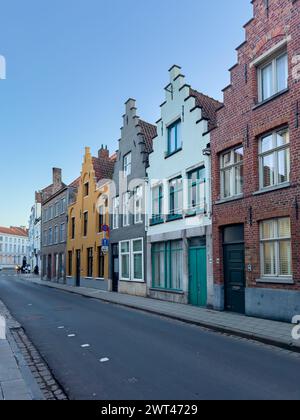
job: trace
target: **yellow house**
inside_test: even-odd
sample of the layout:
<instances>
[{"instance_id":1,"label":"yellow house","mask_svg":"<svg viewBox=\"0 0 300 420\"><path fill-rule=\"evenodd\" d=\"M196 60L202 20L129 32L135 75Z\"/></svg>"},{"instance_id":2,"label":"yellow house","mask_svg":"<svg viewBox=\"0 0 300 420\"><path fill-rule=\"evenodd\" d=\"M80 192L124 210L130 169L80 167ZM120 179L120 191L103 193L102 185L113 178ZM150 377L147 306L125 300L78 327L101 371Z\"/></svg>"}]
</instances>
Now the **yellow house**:
<instances>
[{"instance_id":1,"label":"yellow house","mask_svg":"<svg viewBox=\"0 0 300 420\"><path fill-rule=\"evenodd\" d=\"M78 190L73 203L70 203L68 210L67 263L67 284L75 286L79 286L97 288L107 290L109 289L109 269L108 248L106 248L105 240L109 238L109 200L110 186L116 157L109 155L108 149L102 146L98 153L98 157L93 157L88 146L85 150L84 161L82 167L81 176L75 181Z\"/></svg>"}]
</instances>

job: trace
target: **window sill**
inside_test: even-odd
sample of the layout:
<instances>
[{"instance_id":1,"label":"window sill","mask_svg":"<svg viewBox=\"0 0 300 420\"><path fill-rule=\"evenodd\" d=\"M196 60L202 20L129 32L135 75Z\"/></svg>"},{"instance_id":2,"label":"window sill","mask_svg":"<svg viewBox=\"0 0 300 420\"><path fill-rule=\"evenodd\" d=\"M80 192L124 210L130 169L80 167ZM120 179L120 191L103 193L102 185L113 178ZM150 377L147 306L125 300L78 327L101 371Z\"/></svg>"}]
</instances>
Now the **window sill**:
<instances>
[{"instance_id":1,"label":"window sill","mask_svg":"<svg viewBox=\"0 0 300 420\"><path fill-rule=\"evenodd\" d=\"M261 279L257 279L256 282L260 284L266 283L267 284L276 284L289 285L293 285L295 284L293 278L287 278L289 277L284 278L276 277L262 277Z\"/></svg>"},{"instance_id":2,"label":"window sill","mask_svg":"<svg viewBox=\"0 0 300 420\"><path fill-rule=\"evenodd\" d=\"M167 152L165 154L165 159L167 159L175 155L183 150L184 149L180 148L175 151L171 153Z\"/></svg>"},{"instance_id":3,"label":"window sill","mask_svg":"<svg viewBox=\"0 0 300 420\"><path fill-rule=\"evenodd\" d=\"M275 191L288 188L291 187L291 183L289 182L278 185L266 188L262 188L262 189L253 193L254 196L264 194Z\"/></svg>"},{"instance_id":4,"label":"window sill","mask_svg":"<svg viewBox=\"0 0 300 420\"><path fill-rule=\"evenodd\" d=\"M167 216L166 222L170 222L178 220L182 220L183 219L183 215L171 215Z\"/></svg>"},{"instance_id":5,"label":"window sill","mask_svg":"<svg viewBox=\"0 0 300 420\"><path fill-rule=\"evenodd\" d=\"M159 225L164 223L164 219L162 219L152 220L154 219L150 220L150 226L154 226Z\"/></svg>"},{"instance_id":6,"label":"window sill","mask_svg":"<svg viewBox=\"0 0 300 420\"><path fill-rule=\"evenodd\" d=\"M289 92L289 88L288 88L284 90L280 92L279 92L267 99L261 102L260 102L251 109L254 110L255 110L267 104L272 101L277 99L279 97Z\"/></svg>"},{"instance_id":7,"label":"window sill","mask_svg":"<svg viewBox=\"0 0 300 420\"><path fill-rule=\"evenodd\" d=\"M186 212L185 217L188 218L199 216L204 216L206 213L204 209L202 209L200 210L190 211Z\"/></svg>"},{"instance_id":8,"label":"window sill","mask_svg":"<svg viewBox=\"0 0 300 420\"><path fill-rule=\"evenodd\" d=\"M227 198L216 201L215 204L218 205L227 203L240 200L244 198L244 194L240 194L242 195L239 195L232 197Z\"/></svg>"},{"instance_id":9,"label":"window sill","mask_svg":"<svg viewBox=\"0 0 300 420\"><path fill-rule=\"evenodd\" d=\"M172 294L183 295L184 293L183 291L177 290L168 289L162 288L156 288L152 287L151 289L150 287L150 291L159 292L171 293Z\"/></svg>"},{"instance_id":10,"label":"window sill","mask_svg":"<svg viewBox=\"0 0 300 420\"><path fill-rule=\"evenodd\" d=\"M145 284L145 281L143 280L125 279L120 279L120 281L128 283L132 283Z\"/></svg>"}]
</instances>

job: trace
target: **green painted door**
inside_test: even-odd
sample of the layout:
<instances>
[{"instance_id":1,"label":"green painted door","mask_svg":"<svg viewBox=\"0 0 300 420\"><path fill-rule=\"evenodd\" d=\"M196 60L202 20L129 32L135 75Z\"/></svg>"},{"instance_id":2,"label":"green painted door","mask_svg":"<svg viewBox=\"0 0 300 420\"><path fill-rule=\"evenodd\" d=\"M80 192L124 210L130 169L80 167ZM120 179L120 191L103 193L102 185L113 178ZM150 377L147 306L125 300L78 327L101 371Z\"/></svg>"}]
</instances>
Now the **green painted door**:
<instances>
[{"instance_id":1,"label":"green painted door","mask_svg":"<svg viewBox=\"0 0 300 420\"><path fill-rule=\"evenodd\" d=\"M189 304L196 306L207 306L207 266L206 247L193 247L189 249Z\"/></svg>"},{"instance_id":2,"label":"green painted door","mask_svg":"<svg viewBox=\"0 0 300 420\"><path fill-rule=\"evenodd\" d=\"M243 314L245 313L245 255L244 244L234 244L230 245L224 245L224 269L225 291L225 306L226 310Z\"/></svg>"}]
</instances>

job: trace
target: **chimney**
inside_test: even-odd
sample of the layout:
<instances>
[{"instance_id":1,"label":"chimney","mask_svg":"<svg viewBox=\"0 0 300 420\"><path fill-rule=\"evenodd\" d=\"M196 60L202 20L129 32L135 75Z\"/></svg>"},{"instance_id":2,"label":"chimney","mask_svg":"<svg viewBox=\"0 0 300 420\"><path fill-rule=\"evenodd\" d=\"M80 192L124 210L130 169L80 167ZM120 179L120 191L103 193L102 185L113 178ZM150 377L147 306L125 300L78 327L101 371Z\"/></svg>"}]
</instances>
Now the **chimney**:
<instances>
[{"instance_id":1,"label":"chimney","mask_svg":"<svg viewBox=\"0 0 300 420\"><path fill-rule=\"evenodd\" d=\"M35 192L35 202L37 203L41 203L42 201L42 196L41 192Z\"/></svg>"},{"instance_id":2,"label":"chimney","mask_svg":"<svg viewBox=\"0 0 300 420\"><path fill-rule=\"evenodd\" d=\"M53 185L55 189L60 187L62 183L62 170L59 168L53 168Z\"/></svg>"},{"instance_id":3,"label":"chimney","mask_svg":"<svg viewBox=\"0 0 300 420\"><path fill-rule=\"evenodd\" d=\"M105 159L109 158L109 151L107 147L107 146L102 145L100 150L98 152L98 158L100 159L102 159L100 158Z\"/></svg>"}]
</instances>

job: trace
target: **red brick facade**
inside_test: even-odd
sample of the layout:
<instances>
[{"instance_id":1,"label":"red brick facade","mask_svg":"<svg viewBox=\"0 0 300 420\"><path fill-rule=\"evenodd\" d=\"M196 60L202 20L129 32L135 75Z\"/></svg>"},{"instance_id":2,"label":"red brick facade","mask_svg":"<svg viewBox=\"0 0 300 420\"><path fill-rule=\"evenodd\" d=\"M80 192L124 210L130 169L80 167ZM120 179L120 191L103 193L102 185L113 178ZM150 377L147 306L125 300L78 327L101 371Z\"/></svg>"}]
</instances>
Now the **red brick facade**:
<instances>
[{"instance_id":1,"label":"red brick facade","mask_svg":"<svg viewBox=\"0 0 300 420\"><path fill-rule=\"evenodd\" d=\"M245 254L246 288L277 289L300 291L300 118L298 110L300 110L300 76L297 81L297 56L300 56L300 0L253 0L254 18L245 25L246 40L238 49L238 63L231 70L231 83L224 91L224 106L218 113L218 127L211 132L213 193L214 261L214 280L216 285L224 285L222 230L225 225L245 224ZM260 259L260 238L259 225L262 220L290 216L292 229L292 245L293 285L262 283L256 281L261 278ZM290 135L291 171L290 186L261 194L255 194L259 189L259 169L258 142L262 135L284 126L288 126ZM256 59L263 56L284 40L287 41L289 72L288 90L259 106ZM237 145L244 145L244 175L243 198L227 202L218 203L220 199L220 153Z\"/></svg>"}]
</instances>

